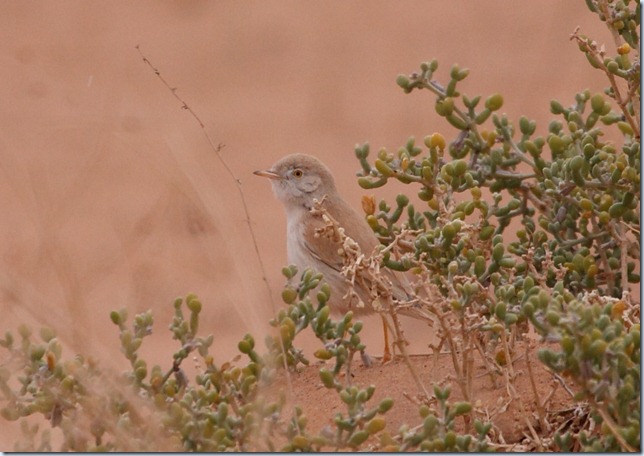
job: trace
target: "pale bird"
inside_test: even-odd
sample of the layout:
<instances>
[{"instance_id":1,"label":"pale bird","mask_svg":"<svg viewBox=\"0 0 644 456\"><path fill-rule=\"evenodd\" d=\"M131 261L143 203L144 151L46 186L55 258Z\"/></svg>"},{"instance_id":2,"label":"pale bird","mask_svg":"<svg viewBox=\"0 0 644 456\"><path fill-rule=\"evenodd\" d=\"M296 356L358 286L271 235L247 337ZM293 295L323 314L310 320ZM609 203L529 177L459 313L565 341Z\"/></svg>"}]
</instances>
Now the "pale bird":
<instances>
[{"instance_id":1,"label":"pale bird","mask_svg":"<svg viewBox=\"0 0 644 456\"><path fill-rule=\"evenodd\" d=\"M271 179L272 188L277 199L283 204L287 218L287 255L289 263L297 265L300 272L308 266L322 273L331 290L331 294L328 305L335 313L345 313L350 309L357 315L374 313L369 289L363 281L356 281L354 289L365 305L358 306L347 297L348 281L341 273L343 266L343 260L339 251L340 245L329 237L316 234L316 230L321 229L327 225L321 214L311 210L314 206L314 200L322 201L325 197L323 206L331 217L336 220L347 236L353 239L359 246L363 254L369 256L380 243L363 216L359 215L340 195L336 188L334 178L329 168L316 158L305 154L292 154L281 159L268 170L255 171L254 174ZM399 301L410 301L411 287L404 275L383 267L381 271L392 284L394 298ZM385 342L384 363L391 358L389 347L387 328L388 322L381 313ZM406 307L402 313L416 317L427 319Z\"/></svg>"}]
</instances>

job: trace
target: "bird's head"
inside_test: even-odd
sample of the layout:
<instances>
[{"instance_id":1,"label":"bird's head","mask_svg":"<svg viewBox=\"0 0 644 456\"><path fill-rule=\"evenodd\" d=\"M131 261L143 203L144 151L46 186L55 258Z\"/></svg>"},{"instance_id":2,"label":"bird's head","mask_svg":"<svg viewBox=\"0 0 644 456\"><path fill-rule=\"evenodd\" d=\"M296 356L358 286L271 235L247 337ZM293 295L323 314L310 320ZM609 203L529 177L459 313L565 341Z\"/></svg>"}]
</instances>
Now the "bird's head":
<instances>
[{"instance_id":1,"label":"bird's head","mask_svg":"<svg viewBox=\"0 0 644 456\"><path fill-rule=\"evenodd\" d=\"M282 203L287 210L291 207L305 207L310 210L314 199L321 200L324 195L333 196L336 192L335 183L330 170L315 157L304 154L292 154L281 159L268 170L255 171L254 174L271 179L272 188L276 196Z\"/></svg>"}]
</instances>

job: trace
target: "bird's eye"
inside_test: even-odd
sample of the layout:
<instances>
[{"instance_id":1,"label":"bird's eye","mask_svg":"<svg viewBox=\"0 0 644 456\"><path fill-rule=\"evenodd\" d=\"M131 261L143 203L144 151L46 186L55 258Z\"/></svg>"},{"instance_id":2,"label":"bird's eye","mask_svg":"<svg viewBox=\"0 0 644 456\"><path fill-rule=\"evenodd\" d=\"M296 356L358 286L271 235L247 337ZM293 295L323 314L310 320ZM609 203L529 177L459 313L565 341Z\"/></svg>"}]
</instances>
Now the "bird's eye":
<instances>
[{"instance_id":1,"label":"bird's eye","mask_svg":"<svg viewBox=\"0 0 644 456\"><path fill-rule=\"evenodd\" d=\"M293 174L293 176L297 178L301 178L303 175L303 171L299 169L295 169L292 174Z\"/></svg>"}]
</instances>

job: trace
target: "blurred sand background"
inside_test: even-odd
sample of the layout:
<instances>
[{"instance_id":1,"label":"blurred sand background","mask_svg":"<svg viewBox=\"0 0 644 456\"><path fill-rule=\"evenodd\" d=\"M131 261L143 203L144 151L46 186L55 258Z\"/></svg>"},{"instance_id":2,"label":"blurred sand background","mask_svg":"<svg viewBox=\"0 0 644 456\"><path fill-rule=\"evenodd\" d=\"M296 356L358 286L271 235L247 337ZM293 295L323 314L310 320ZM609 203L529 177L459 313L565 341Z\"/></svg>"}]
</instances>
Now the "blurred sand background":
<instances>
[{"instance_id":1,"label":"blurred sand background","mask_svg":"<svg viewBox=\"0 0 644 456\"><path fill-rule=\"evenodd\" d=\"M55 327L69 356L80 351L121 370L127 365L119 351L116 327L109 321L109 311L128 306L131 315L151 308L155 312L155 332L144 347L151 360L168 367L173 348L168 331L174 297L195 291L203 301L202 331L216 335L213 350L218 362L230 358L246 331L261 337L273 312L236 189L196 123L142 61L134 46L138 46L202 119L215 142L225 143L222 155L242 183L276 308L281 307L282 267L286 262L284 215L267 182L251 173L268 167L283 155L298 151L316 155L334 170L341 193L358 209L364 191L357 186L355 172L360 168L353 152L354 144L368 141L375 152L383 146L395 151L412 134L419 139L438 130L450 139L456 132L435 114L430 93L404 94L395 83L396 74L415 71L422 60L439 59L438 79L446 80L452 63L472 69L461 90L468 95L502 93L506 101L502 111L515 121L522 113L536 120L543 134L550 119L549 100L555 98L569 105L578 90L601 91L605 84L600 74L592 70L569 36L575 27L610 47L613 40L581 0L501 1L241 1L0 1L0 334L21 324ZM377 354L382 348L378 319L365 329L367 342ZM413 352L427 351L414 335L426 329L412 322L406 325ZM378 197L394 195L405 188L395 184L375 193ZM9 450L14 437L0 434L0 449Z\"/></svg>"}]
</instances>

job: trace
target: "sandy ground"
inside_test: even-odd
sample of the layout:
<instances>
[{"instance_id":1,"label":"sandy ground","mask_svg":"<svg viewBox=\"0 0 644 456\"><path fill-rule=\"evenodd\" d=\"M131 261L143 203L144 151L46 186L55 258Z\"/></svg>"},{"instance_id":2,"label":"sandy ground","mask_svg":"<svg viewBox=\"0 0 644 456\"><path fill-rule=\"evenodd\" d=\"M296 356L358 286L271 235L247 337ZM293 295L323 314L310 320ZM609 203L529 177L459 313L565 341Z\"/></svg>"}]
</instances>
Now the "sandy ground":
<instances>
[{"instance_id":1,"label":"sandy ground","mask_svg":"<svg viewBox=\"0 0 644 456\"><path fill-rule=\"evenodd\" d=\"M363 192L355 182L354 144L368 141L375 150L383 146L396 150L411 134L419 138L438 130L450 138L455 131L436 116L430 94L404 95L394 82L397 74L415 71L421 61L437 58L441 64L437 77L446 79L452 62L472 70L461 89L471 95L501 92L505 98L504 112L513 120L524 114L536 120L542 133L550 119L549 100L554 98L571 105L578 90L600 91L605 83L568 38L576 26L610 47L612 39L581 1L545 0L516 4L505 1L332 1L324 2L268 1L32 1L0 2L0 286L0 333L15 329L21 321L35 328L44 325L56 328L70 355L82 351L119 369L126 365L117 348L117 332L108 317L110 311L125 306L133 313L153 309L158 329L144 349L152 361L168 364L170 343L167 331L173 298L195 291L205 303L201 328L214 334L218 362L232 357L238 340L248 331L262 339L269 318L279 306L285 260L285 218L267 183L251 174L293 151L315 154L334 170L340 191L358 209ZM220 153L241 183L272 296L266 289L235 183L213 152L198 125L139 58L137 45L200 116L214 142L226 144ZM427 353L426 328L409 321L406 328L413 353ZM366 340L375 353L382 349L378 319L366 321ZM11 449L13 426L0 425L0 449ZM391 197L404 188L393 184L375 195ZM309 349L315 342L305 337L302 343Z\"/></svg>"}]
</instances>

